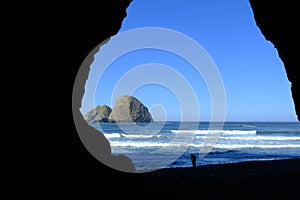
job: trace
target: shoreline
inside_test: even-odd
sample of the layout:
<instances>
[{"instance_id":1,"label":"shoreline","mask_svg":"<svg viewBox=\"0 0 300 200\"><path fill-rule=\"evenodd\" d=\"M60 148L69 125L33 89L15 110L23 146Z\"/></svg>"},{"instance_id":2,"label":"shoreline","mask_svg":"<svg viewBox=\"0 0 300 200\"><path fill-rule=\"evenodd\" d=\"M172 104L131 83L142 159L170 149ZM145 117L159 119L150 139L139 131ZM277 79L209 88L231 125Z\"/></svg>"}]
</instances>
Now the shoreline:
<instances>
[{"instance_id":1,"label":"shoreline","mask_svg":"<svg viewBox=\"0 0 300 200\"><path fill-rule=\"evenodd\" d=\"M144 192L143 190L144 199L269 199L271 198L300 199L300 158L292 159L267 160L259 161L248 161L233 163L196 166L195 170L191 167L165 168L150 172L145 173L141 173L142 179L144 183Z\"/></svg>"},{"instance_id":2,"label":"shoreline","mask_svg":"<svg viewBox=\"0 0 300 200\"><path fill-rule=\"evenodd\" d=\"M196 169L197 168L202 167L206 166L205 167L217 165L223 165L234 164L248 162L257 162L270 161L274 161L289 160L300 159L300 155L299 157L282 158L272 159L274 158L266 159L257 159L241 161L223 162L215 163L211 164L207 164L197 165ZM190 166L186 166L170 167L166 167L158 169L148 170L137 170L136 173L147 173L159 170L174 169L183 169L187 168L191 169L192 168L192 164L191 162Z\"/></svg>"}]
</instances>

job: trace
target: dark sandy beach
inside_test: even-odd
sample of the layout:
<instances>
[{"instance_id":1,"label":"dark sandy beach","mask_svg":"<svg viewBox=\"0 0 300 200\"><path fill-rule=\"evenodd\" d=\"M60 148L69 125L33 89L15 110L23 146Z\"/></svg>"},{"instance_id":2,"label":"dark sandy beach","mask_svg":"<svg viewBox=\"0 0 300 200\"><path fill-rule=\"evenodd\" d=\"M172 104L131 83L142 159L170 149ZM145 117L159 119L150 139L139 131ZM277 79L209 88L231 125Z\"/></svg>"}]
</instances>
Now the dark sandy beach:
<instances>
[{"instance_id":1,"label":"dark sandy beach","mask_svg":"<svg viewBox=\"0 0 300 200\"><path fill-rule=\"evenodd\" d=\"M191 168L181 168L163 169L142 174L144 185L144 199L231 199L300 199L300 159L290 159L286 160L258 161L205 166L199 166L195 169Z\"/></svg>"}]
</instances>

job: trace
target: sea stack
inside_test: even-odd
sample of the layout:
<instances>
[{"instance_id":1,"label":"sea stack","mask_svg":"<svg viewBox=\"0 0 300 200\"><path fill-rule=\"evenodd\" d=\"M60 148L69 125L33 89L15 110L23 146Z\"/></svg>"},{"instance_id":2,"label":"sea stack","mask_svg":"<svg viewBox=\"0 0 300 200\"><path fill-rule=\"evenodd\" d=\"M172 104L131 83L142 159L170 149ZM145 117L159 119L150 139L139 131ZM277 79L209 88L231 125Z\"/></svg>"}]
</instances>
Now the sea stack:
<instances>
[{"instance_id":1,"label":"sea stack","mask_svg":"<svg viewBox=\"0 0 300 200\"><path fill-rule=\"evenodd\" d=\"M101 123L105 122L109 122L109 115L111 114L112 110L109 106L105 105L101 106L98 106L85 114L84 117L85 120L89 122L97 122Z\"/></svg>"},{"instance_id":2,"label":"sea stack","mask_svg":"<svg viewBox=\"0 0 300 200\"><path fill-rule=\"evenodd\" d=\"M113 109L109 116L109 121L112 122L117 122L134 123L132 122L139 123L148 123L153 122L152 116L151 115L147 107L140 101L136 98L132 96L126 96L120 96L116 101Z\"/></svg>"}]
</instances>

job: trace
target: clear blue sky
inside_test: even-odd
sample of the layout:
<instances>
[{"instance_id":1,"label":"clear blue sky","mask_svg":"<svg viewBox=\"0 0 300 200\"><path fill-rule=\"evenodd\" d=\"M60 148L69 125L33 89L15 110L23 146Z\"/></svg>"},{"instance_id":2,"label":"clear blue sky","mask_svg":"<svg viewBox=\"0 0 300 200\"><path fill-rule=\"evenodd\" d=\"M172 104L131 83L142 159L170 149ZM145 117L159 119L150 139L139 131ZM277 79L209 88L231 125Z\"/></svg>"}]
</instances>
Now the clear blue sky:
<instances>
[{"instance_id":1,"label":"clear blue sky","mask_svg":"<svg viewBox=\"0 0 300 200\"><path fill-rule=\"evenodd\" d=\"M273 44L266 40L256 25L250 5L247 0L190 0L186 1L172 0L134 0L127 9L127 15L119 32L142 27L161 27L178 31L196 40L208 53L216 65L222 77L226 94L226 121L296 121L296 117L290 90L290 83L287 79L283 64ZM118 59L109 66L98 83L95 98L95 105L91 105L84 97L81 110L83 114L90 110L96 105L108 105L112 107L115 100L112 95L115 85L121 77L136 66L149 63L160 63L173 68L186 78L196 92L199 103L201 121L209 121L211 113L210 97L202 77L193 71L193 67L183 59L171 53L153 49L147 49L128 53ZM155 120L163 120L163 114L155 109L155 105L161 105L166 113L166 120L180 120L180 100L176 99L176 95L169 89L156 84L149 84L139 88L132 94L150 108ZM101 50L96 56L91 68L96 68L101 59ZM196 119L192 111L188 119Z\"/></svg>"}]
</instances>

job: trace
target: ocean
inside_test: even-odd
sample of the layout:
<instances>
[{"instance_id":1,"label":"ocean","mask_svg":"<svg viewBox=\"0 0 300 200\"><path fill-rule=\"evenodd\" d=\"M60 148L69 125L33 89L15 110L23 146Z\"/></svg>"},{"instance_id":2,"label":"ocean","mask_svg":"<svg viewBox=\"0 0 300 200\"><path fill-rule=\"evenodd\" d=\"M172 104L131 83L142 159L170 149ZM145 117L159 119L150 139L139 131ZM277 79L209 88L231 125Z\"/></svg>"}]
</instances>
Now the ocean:
<instances>
[{"instance_id":1,"label":"ocean","mask_svg":"<svg viewBox=\"0 0 300 200\"><path fill-rule=\"evenodd\" d=\"M123 154L129 157L135 165L137 172L151 171L163 168L192 167L191 157L191 153L197 156L196 166L240 162L254 160L270 160L294 158L300 158L300 123L296 122L230 122L220 123L198 122L154 122L149 124L119 123L88 123L93 127L101 131L109 141L111 145L113 154Z\"/></svg>"}]
</instances>

